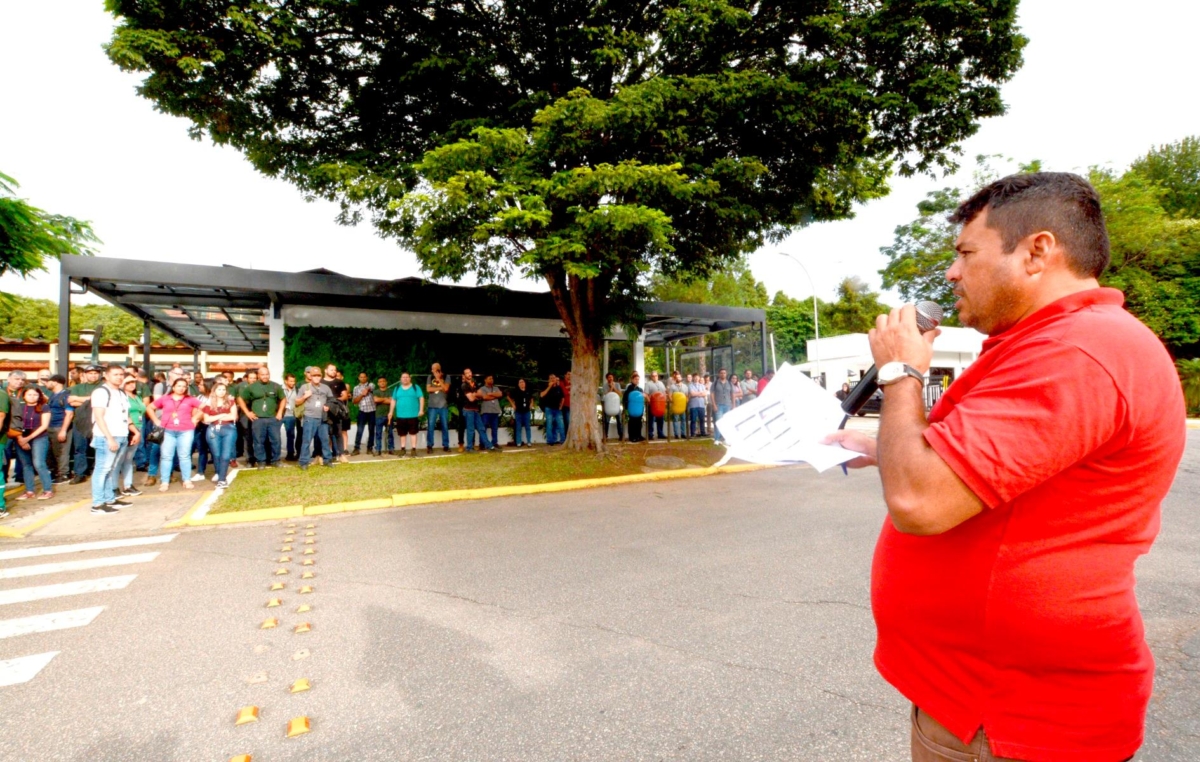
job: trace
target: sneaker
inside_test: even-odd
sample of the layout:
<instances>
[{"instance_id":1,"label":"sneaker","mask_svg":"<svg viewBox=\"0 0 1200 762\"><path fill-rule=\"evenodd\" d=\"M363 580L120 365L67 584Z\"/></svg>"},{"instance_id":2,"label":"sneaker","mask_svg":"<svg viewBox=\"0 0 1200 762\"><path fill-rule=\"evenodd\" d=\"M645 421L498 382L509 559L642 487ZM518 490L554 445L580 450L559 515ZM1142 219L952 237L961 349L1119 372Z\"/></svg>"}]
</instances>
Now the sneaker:
<instances>
[{"instance_id":1,"label":"sneaker","mask_svg":"<svg viewBox=\"0 0 1200 762\"><path fill-rule=\"evenodd\" d=\"M361 454L359 448L355 447L350 453L351 456L356 456Z\"/></svg>"},{"instance_id":2,"label":"sneaker","mask_svg":"<svg viewBox=\"0 0 1200 762\"><path fill-rule=\"evenodd\" d=\"M442 451L448 453L450 452L450 447L448 446L443 446Z\"/></svg>"},{"instance_id":3,"label":"sneaker","mask_svg":"<svg viewBox=\"0 0 1200 762\"><path fill-rule=\"evenodd\" d=\"M52 498L55 494L51 491L47 490L38 495L37 498L39 500L46 500Z\"/></svg>"},{"instance_id":4,"label":"sneaker","mask_svg":"<svg viewBox=\"0 0 1200 762\"><path fill-rule=\"evenodd\" d=\"M231 461L230 460L229 469L236 469L240 468L239 462L235 459Z\"/></svg>"},{"instance_id":5,"label":"sneaker","mask_svg":"<svg viewBox=\"0 0 1200 762\"><path fill-rule=\"evenodd\" d=\"M216 489L225 489L228 487L228 483L224 481L218 481L216 484ZM301 468L306 468L305 466Z\"/></svg>"},{"instance_id":6,"label":"sneaker","mask_svg":"<svg viewBox=\"0 0 1200 762\"><path fill-rule=\"evenodd\" d=\"M325 465L323 456L317 456L312 460L318 465Z\"/></svg>"},{"instance_id":7,"label":"sneaker","mask_svg":"<svg viewBox=\"0 0 1200 762\"><path fill-rule=\"evenodd\" d=\"M460 453L464 452L464 446L461 444L459 444L457 449Z\"/></svg>"},{"instance_id":8,"label":"sneaker","mask_svg":"<svg viewBox=\"0 0 1200 762\"><path fill-rule=\"evenodd\" d=\"M148 476L142 485L148 487L158 485L158 479L154 476Z\"/></svg>"},{"instance_id":9,"label":"sneaker","mask_svg":"<svg viewBox=\"0 0 1200 762\"><path fill-rule=\"evenodd\" d=\"M98 504L91 507L91 513L96 514L109 514L118 512L118 509L104 504Z\"/></svg>"},{"instance_id":10,"label":"sneaker","mask_svg":"<svg viewBox=\"0 0 1200 762\"><path fill-rule=\"evenodd\" d=\"M191 481L195 482L196 481L203 481L205 477L201 474L194 474L192 478L191 477Z\"/></svg>"},{"instance_id":11,"label":"sneaker","mask_svg":"<svg viewBox=\"0 0 1200 762\"><path fill-rule=\"evenodd\" d=\"M339 457L339 461L342 463L348 463L349 461L349 456L344 453Z\"/></svg>"},{"instance_id":12,"label":"sneaker","mask_svg":"<svg viewBox=\"0 0 1200 762\"><path fill-rule=\"evenodd\" d=\"M186 481L183 485L185 489L192 490L195 488L193 483L190 481Z\"/></svg>"},{"instance_id":13,"label":"sneaker","mask_svg":"<svg viewBox=\"0 0 1200 762\"><path fill-rule=\"evenodd\" d=\"M36 493L31 491L27 491L16 497L17 500L24 500L36 497Z\"/></svg>"},{"instance_id":14,"label":"sneaker","mask_svg":"<svg viewBox=\"0 0 1200 762\"><path fill-rule=\"evenodd\" d=\"M9 513L7 509L5 508L0 508L0 519L8 518L9 514Z\"/></svg>"},{"instance_id":15,"label":"sneaker","mask_svg":"<svg viewBox=\"0 0 1200 762\"><path fill-rule=\"evenodd\" d=\"M413 449L408 451L408 457L412 458L416 458L417 456L417 452L415 448Z\"/></svg>"},{"instance_id":16,"label":"sneaker","mask_svg":"<svg viewBox=\"0 0 1200 762\"><path fill-rule=\"evenodd\" d=\"M307 464L303 464L299 466L300 470L305 471L309 470L308 469L308 465Z\"/></svg>"},{"instance_id":17,"label":"sneaker","mask_svg":"<svg viewBox=\"0 0 1200 762\"><path fill-rule=\"evenodd\" d=\"M218 475L214 474L213 478L212 476L212 481L215 483L219 481L219 479Z\"/></svg>"},{"instance_id":18,"label":"sneaker","mask_svg":"<svg viewBox=\"0 0 1200 762\"><path fill-rule=\"evenodd\" d=\"M113 500L106 503L107 506L120 508L123 507L128 507L132 505L132 503L126 500L119 498Z\"/></svg>"},{"instance_id":19,"label":"sneaker","mask_svg":"<svg viewBox=\"0 0 1200 762\"><path fill-rule=\"evenodd\" d=\"M79 476L77 475L71 479L69 483L72 485L76 485L84 483L88 480L86 476Z\"/></svg>"},{"instance_id":20,"label":"sneaker","mask_svg":"<svg viewBox=\"0 0 1200 762\"><path fill-rule=\"evenodd\" d=\"M433 446L427 446L426 450L426 454L432 454L433 450Z\"/></svg>"},{"instance_id":21,"label":"sneaker","mask_svg":"<svg viewBox=\"0 0 1200 762\"><path fill-rule=\"evenodd\" d=\"M121 491L121 495L125 497L137 497L142 495L143 493L134 487L130 487Z\"/></svg>"},{"instance_id":22,"label":"sneaker","mask_svg":"<svg viewBox=\"0 0 1200 762\"><path fill-rule=\"evenodd\" d=\"M69 477L58 477L53 480L53 484L57 485L66 484L70 483L71 481Z\"/></svg>"}]
</instances>

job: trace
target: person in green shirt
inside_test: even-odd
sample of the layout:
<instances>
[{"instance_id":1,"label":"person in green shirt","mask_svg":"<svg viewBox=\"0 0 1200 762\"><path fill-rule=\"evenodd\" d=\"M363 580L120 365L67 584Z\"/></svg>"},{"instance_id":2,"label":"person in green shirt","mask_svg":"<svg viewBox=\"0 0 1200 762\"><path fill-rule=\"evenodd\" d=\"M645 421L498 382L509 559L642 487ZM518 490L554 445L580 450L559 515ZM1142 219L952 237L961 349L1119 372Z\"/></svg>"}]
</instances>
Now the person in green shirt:
<instances>
[{"instance_id":1,"label":"person in green shirt","mask_svg":"<svg viewBox=\"0 0 1200 762\"><path fill-rule=\"evenodd\" d=\"M74 410L73 429L73 462L74 476L69 483L78 484L87 481L90 466L89 461L94 455L90 447L92 428L91 394L100 384L101 369L93 364L83 367L82 382L70 387L68 401Z\"/></svg>"},{"instance_id":2,"label":"person in green shirt","mask_svg":"<svg viewBox=\"0 0 1200 762\"><path fill-rule=\"evenodd\" d=\"M134 487L133 481L135 466L135 453L140 442L140 434L134 434L128 445L122 452L121 458L114 469L119 495L125 497L135 497L143 494ZM139 390L139 385L135 376L130 375L126 377L123 383L123 389L129 400L129 419L131 431L142 432L145 418L146 403Z\"/></svg>"},{"instance_id":3,"label":"person in green shirt","mask_svg":"<svg viewBox=\"0 0 1200 762\"><path fill-rule=\"evenodd\" d=\"M394 388L389 403L388 422L389 428L394 420L400 449L404 450L407 443L409 457L416 457L416 443L420 418L424 416L425 404L424 394L419 386L412 383L410 374L406 372L401 374L400 383Z\"/></svg>"},{"instance_id":4,"label":"person in green shirt","mask_svg":"<svg viewBox=\"0 0 1200 762\"><path fill-rule=\"evenodd\" d=\"M268 366L264 365L258 369L257 380L244 385L238 394L237 403L239 408L251 422L251 428L255 460L259 469L264 466L277 467L281 458L281 434L282 419L286 402L286 394L282 386L270 380L270 372ZM269 441L270 453L266 448Z\"/></svg>"}]
</instances>

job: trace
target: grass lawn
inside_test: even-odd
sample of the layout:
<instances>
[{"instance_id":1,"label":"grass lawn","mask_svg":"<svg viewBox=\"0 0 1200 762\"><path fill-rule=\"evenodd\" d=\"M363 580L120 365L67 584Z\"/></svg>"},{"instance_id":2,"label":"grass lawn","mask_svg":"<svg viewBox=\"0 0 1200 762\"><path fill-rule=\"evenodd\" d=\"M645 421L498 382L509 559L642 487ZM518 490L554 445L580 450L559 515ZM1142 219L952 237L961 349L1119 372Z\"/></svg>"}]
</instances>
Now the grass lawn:
<instances>
[{"instance_id":1,"label":"grass lawn","mask_svg":"<svg viewBox=\"0 0 1200 762\"><path fill-rule=\"evenodd\" d=\"M673 456L691 467L712 466L724 452L723 447L704 441L663 444L615 445L605 455L539 446L529 449L501 448L503 452L452 455L448 457L386 458L381 462L341 464L331 469L313 465L305 471L292 467L260 471L244 470L217 501L210 513L232 512L289 505L310 505L388 497L403 493L542 483L643 473L653 469L645 463L648 457Z\"/></svg>"}]
</instances>

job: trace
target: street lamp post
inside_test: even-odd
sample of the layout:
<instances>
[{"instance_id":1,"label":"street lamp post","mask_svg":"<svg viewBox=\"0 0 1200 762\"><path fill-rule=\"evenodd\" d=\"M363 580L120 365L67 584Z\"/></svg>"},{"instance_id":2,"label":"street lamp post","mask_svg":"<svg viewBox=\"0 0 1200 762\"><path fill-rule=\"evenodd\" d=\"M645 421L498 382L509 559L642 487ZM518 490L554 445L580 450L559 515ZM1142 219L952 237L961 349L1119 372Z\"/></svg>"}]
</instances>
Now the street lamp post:
<instances>
[{"instance_id":1,"label":"street lamp post","mask_svg":"<svg viewBox=\"0 0 1200 762\"><path fill-rule=\"evenodd\" d=\"M90 329L82 329L79 334L80 341L86 342L91 344L91 363L94 365L99 365L99 352L102 339L103 329L103 325L99 324L94 330Z\"/></svg>"},{"instance_id":2,"label":"street lamp post","mask_svg":"<svg viewBox=\"0 0 1200 762\"><path fill-rule=\"evenodd\" d=\"M815 284L809 272L799 259L789 253L783 252L779 252L780 255L789 258L799 266L808 279L812 293L814 320L814 330L815 334L814 353L816 368L816 372L819 379L823 375L821 369L819 341L820 340L819 327L818 299Z\"/></svg>"}]
</instances>

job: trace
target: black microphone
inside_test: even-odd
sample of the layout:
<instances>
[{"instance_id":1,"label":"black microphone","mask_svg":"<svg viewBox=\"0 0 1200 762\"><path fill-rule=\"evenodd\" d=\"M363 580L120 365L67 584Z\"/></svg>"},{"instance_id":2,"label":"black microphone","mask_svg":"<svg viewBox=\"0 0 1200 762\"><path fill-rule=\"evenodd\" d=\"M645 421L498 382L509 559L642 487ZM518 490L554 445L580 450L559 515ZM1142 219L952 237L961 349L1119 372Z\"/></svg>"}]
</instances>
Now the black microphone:
<instances>
[{"instance_id":1,"label":"black microphone","mask_svg":"<svg viewBox=\"0 0 1200 762\"><path fill-rule=\"evenodd\" d=\"M876 366L872 365L863 377L849 393L841 406L847 417L854 415L864 406L878 388ZM936 328L943 319L943 309L938 303L931 301L921 301L915 305L917 325L921 333L925 333Z\"/></svg>"}]
</instances>

